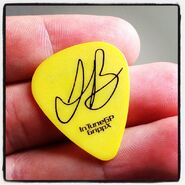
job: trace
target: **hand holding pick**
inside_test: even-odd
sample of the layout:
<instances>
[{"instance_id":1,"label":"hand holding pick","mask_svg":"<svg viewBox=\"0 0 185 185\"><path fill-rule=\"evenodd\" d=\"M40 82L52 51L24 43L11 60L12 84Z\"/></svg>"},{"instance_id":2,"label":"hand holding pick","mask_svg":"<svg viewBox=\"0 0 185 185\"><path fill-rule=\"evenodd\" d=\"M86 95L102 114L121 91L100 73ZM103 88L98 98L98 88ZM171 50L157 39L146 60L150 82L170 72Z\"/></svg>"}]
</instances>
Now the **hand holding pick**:
<instances>
[{"instance_id":1,"label":"hand holding pick","mask_svg":"<svg viewBox=\"0 0 185 185\"><path fill-rule=\"evenodd\" d=\"M55 16L32 16L6 17L6 180L15 180L124 180L128 181L139 180L174 180L178 179L178 139L177 122L178 118L177 101L177 65L172 63L158 62L133 66L139 54L140 46L139 38L134 28L127 21L112 17L106 17L78 15L59 15ZM57 52L73 45L93 41L104 41L112 44L119 48L124 54L130 66L129 69L131 91L128 118L125 133L117 156L112 160L106 162L96 159L72 143L51 123L40 109L33 98L31 91L31 79L34 72L40 63L48 57Z\"/></svg>"}]
</instances>

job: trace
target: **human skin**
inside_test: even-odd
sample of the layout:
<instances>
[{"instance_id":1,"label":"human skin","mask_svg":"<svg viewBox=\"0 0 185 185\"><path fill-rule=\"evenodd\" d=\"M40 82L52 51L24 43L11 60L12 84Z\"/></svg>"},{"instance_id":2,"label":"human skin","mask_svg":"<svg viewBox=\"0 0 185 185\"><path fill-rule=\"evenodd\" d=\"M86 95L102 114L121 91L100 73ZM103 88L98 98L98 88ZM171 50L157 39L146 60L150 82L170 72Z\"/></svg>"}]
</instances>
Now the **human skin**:
<instances>
[{"instance_id":1,"label":"human skin","mask_svg":"<svg viewBox=\"0 0 185 185\"><path fill-rule=\"evenodd\" d=\"M7 180L117 180L134 181L141 180L145 181L153 180L157 181L162 180L178 180L178 109L177 86L177 65L169 62L152 62L144 65L134 66L140 50L140 42L139 37L134 27L127 22L119 18L102 16L80 15L49 15L45 16L16 16L6 17L6 162L5 171ZM34 72L38 65L45 59L56 52L73 45L92 41L104 41L112 44L116 46L124 53L129 65L129 70L131 91L128 118L125 133L118 154L113 160L107 161L101 161L93 157L69 141L46 117L35 102L31 93L31 79Z\"/></svg>"}]
</instances>

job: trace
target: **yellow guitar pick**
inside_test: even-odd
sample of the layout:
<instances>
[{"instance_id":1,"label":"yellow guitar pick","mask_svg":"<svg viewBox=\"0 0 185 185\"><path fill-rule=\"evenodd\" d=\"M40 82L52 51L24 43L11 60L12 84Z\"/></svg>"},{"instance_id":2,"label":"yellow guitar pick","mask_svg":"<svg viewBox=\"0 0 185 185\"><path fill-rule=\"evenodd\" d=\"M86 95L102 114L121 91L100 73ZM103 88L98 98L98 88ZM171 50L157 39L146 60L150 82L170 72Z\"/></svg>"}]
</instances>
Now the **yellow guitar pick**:
<instances>
[{"instance_id":1,"label":"yellow guitar pick","mask_svg":"<svg viewBox=\"0 0 185 185\"><path fill-rule=\"evenodd\" d=\"M76 45L63 50L51 56L39 65L34 74L32 80L32 93L36 101L44 113L59 130L74 143L90 154L99 159L104 160L109 160L115 157L119 149L126 123L129 103L129 75L127 61L119 49L112 45L104 42L90 42L87 43Z\"/></svg>"}]
</instances>

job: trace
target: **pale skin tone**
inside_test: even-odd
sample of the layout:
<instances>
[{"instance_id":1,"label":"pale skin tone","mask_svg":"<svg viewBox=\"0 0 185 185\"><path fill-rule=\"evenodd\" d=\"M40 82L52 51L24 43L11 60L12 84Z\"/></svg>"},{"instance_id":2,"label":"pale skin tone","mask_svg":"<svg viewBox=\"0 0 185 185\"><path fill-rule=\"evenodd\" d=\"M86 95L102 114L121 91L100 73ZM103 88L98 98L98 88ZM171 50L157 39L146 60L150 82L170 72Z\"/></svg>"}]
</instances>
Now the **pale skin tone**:
<instances>
[{"instance_id":1,"label":"pale skin tone","mask_svg":"<svg viewBox=\"0 0 185 185\"><path fill-rule=\"evenodd\" d=\"M177 126L178 122L177 72L177 65L169 62L158 62L154 61L149 64L134 66L140 50L140 42L138 34L132 26L127 22L121 19L112 17L108 17L73 15L59 15L57 16L33 16L7 17L6 20L6 171L6 179L9 180L112 180L176 180L178 177L178 130ZM129 64L131 91L129 110L127 124L126 128L118 154L112 161L101 161L93 157L69 141L46 117L42 112L32 97L30 85L31 79L34 72L38 65L47 57L58 51L73 45L91 41L104 41L115 45L123 52Z\"/></svg>"}]
</instances>

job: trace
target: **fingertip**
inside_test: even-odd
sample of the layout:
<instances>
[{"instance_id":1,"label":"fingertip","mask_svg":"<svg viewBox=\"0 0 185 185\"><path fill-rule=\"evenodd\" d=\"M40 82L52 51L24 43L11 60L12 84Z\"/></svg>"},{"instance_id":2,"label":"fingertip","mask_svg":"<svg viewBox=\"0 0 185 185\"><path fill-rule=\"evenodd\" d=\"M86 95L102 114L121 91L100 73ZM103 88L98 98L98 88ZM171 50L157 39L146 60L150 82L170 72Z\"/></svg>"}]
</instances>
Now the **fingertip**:
<instances>
[{"instance_id":1,"label":"fingertip","mask_svg":"<svg viewBox=\"0 0 185 185\"><path fill-rule=\"evenodd\" d=\"M134 64L136 61L139 55L140 51L140 39L138 34L136 30L133 25L126 21L120 18L116 18L115 16L115 19L118 23L118 27L120 27L120 34L119 32L120 38L120 48L123 52L124 53L127 60L129 64L130 65Z\"/></svg>"}]
</instances>

